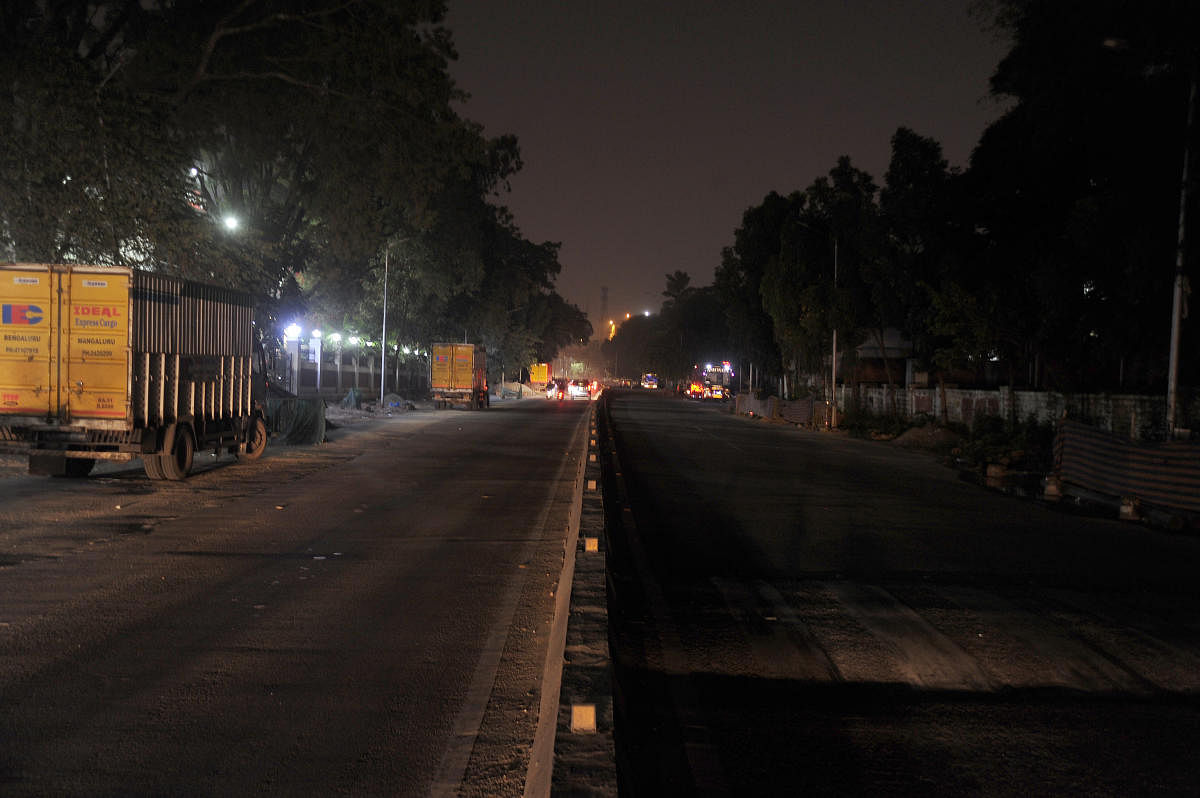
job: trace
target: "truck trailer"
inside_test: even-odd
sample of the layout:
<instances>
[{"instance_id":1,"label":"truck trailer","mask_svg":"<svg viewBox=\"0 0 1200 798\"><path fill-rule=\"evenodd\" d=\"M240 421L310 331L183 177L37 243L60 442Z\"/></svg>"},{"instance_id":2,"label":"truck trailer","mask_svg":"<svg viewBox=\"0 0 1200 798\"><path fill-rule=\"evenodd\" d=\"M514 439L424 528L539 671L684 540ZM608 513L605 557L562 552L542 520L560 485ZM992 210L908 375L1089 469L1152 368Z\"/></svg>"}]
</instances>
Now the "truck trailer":
<instances>
[{"instance_id":1,"label":"truck trailer","mask_svg":"<svg viewBox=\"0 0 1200 798\"><path fill-rule=\"evenodd\" d=\"M0 452L28 455L30 473L79 477L88 475L97 460L128 461L140 457L150 479L182 480L189 473L196 450L230 451L243 460L256 460L267 446L266 385L261 346L256 341L249 294L125 267L13 263L0 265Z\"/></svg>"},{"instance_id":2,"label":"truck trailer","mask_svg":"<svg viewBox=\"0 0 1200 798\"><path fill-rule=\"evenodd\" d=\"M485 408L489 406L489 399L486 372L486 357L484 347L470 344L434 343L430 351L430 389L436 408L444 408L450 405L462 405L471 409Z\"/></svg>"}]
</instances>

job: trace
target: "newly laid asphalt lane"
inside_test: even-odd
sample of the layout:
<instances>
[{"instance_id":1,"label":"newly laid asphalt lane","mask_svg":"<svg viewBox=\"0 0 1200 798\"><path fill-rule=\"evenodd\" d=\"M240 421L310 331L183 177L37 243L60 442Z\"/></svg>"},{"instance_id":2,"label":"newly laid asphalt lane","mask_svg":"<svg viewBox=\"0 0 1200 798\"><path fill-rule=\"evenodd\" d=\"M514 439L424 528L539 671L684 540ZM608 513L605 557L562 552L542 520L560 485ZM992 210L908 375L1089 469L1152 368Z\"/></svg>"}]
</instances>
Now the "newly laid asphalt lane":
<instances>
[{"instance_id":1,"label":"newly laid asphalt lane","mask_svg":"<svg viewBox=\"0 0 1200 798\"><path fill-rule=\"evenodd\" d=\"M1200 736L1200 543L1197 539L1005 496L965 482L926 453L733 416L722 407L635 391L612 399L611 417L635 530L628 541L613 540L610 562L617 717L616 736L624 786L633 795L1193 795L1200 778L1194 743Z\"/></svg>"},{"instance_id":2,"label":"newly laid asphalt lane","mask_svg":"<svg viewBox=\"0 0 1200 798\"><path fill-rule=\"evenodd\" d=\"M182 483L152 483L133 465L80 481L15 476L0 480L0 792L6 795L319 794L390 795L520 795L537 718L546 644L590 403L552 403L511 402L484 412L415 413L333 433L334 441L317 447L271 449L260 463L244 465L197 456L199 473Z\"/></svg>"}]
</instances>

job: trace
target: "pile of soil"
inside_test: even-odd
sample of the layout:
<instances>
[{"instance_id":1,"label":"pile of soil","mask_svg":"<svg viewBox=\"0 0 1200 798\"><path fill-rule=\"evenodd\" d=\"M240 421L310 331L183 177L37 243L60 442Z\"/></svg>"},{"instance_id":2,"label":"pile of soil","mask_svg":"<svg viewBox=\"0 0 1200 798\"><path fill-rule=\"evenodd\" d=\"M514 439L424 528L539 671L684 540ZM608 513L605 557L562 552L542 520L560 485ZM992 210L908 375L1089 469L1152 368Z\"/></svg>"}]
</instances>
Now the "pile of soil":
<instances>
[{"instance_id":1,"label":"pile of soil","mask_svg":"<svg viewBox=\"0 0 1200 798\"><path fill-rule=\"evenodd\" d=\"M947 428L931 424L920 427L914 427L907 430L892 441L895 445L928 451L945 452L962 445L962 438Z\"/></svg>"}]
</instances>

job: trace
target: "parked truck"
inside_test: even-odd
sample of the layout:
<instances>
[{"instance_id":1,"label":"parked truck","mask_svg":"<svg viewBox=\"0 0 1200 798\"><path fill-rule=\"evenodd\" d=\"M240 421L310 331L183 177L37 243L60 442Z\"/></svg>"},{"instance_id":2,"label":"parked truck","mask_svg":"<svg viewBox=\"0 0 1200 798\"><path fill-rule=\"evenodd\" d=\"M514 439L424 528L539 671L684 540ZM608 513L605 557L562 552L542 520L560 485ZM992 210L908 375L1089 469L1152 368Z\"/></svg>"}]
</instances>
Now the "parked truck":
<instances>
[{"instance_id":1,"label":"parked truck","mask_svg":"<svg viewBox=\"0 0 1200 798\"><path fill-rule=\"evenodd\" d=\"M434 343L430 351L430 380L431 394L437 408L444 408L453 404L460 404L473 409L487 408L489 401L486 371L486 355L483 347L469 344Z\"/></svg>"},{"instance_id":2,"label":"parked truck","mask_svg":"<svg viewBox=\"0 0 1200 798\"><path fill-rule=\"evenodd\" d=\"M0 263L0 452L28 455L30 473L77 477L86 476L98 461L128 461L139 457L150 479L182 480L189 473L196 450L230 451L243 460L257 460L268 442L265 409L266 382L261 349L255 338L250 297L244 293L130 268Z\"/></svg>"}]
</instances>

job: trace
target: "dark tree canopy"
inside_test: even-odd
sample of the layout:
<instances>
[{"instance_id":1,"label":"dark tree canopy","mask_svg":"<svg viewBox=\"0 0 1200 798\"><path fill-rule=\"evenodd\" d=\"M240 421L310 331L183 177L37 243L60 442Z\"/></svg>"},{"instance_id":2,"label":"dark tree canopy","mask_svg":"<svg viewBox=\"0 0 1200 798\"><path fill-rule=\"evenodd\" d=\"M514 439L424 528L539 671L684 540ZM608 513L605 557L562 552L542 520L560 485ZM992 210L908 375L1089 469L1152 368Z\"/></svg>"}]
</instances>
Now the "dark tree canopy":
<instances>
[{"instance_id":1,"label":"dark tree canopy","mask_svg":"<svg viewBox=\"0 0 1200 798\"><path fill-rule=\"evenodd\" d=\"M367 318L380 310L384 251L398 256L397 290L388 297L399 335L416 343L452 333L484 339L510 359L555 346L541 336L557 324L587 337L580 320L552 301L558 246L525 241L504 209L489 202L522 164L515 137L485 138L481 127L458 116L451 103L466 97L447 73L455 54L441 2L425 0L219 0L150 4L134 0L57 4L16 0L1 9L0 116L9 123L0 147L0 245L9 259L132 265L247 288L261 295L270 316L301 311L372 333ZM554 323L519 312L541 304L559 309Z\"/></svg>"},{"instance_id":2,"label":"dark tree canopy","mask_svg":"<svg viewBox=\"0 0 1200 798\"><path fill-rule=\"evenodd\" d=\"M1200 62L1200 5L1189 2L998 0L986 6L1013 46L992 77L993 92L1008 108L983 134L965 173L950 169L937 142L905 127L896 131L882 191L845 157L827 176L786 197L773 192L744 214L732 247L724 251L716 280L737 350L770 372L793 367L816 374L825 369L832 329L849 345L872 337L882 350L888 327L910 340L918 366L1026 386L1079 390L1160 390L1165 379L1172 285L1179 232L1181 180L1185 151L1192 159L1188 213L1195 230L1200 124L1187 131L1188 99ZM1194 323L1184 320L1182 378L1195 385L1200 341ZM1184 275L1194 275L1196 254L1190 235L1184 253ZM835 245L839 267L836 287L831 272Z\"/></svg>"}]
</instances>

